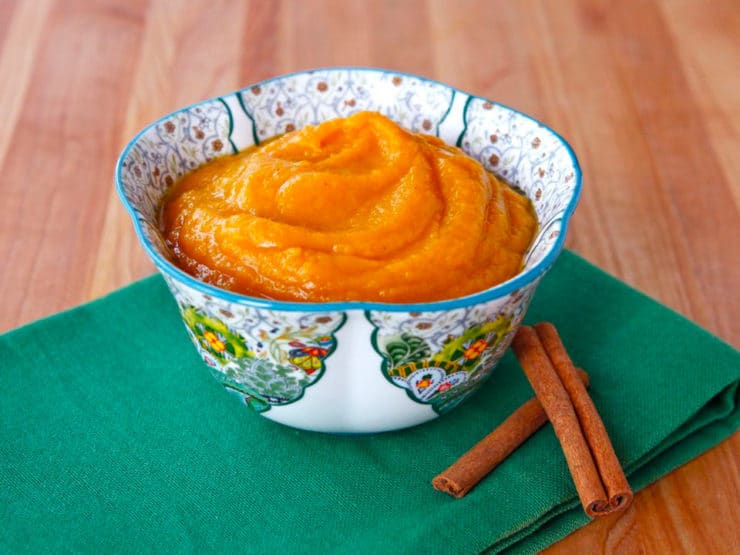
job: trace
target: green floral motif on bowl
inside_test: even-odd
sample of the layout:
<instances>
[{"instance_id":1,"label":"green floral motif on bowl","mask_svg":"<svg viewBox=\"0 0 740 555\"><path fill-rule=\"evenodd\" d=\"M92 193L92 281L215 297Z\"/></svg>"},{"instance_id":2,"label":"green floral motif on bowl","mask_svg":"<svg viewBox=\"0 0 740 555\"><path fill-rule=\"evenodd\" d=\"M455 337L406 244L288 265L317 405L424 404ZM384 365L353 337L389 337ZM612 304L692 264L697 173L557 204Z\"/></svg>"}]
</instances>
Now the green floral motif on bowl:
<instances>
[{"instance_id":1,"label":"green floral motif on bowl","mask_svg":"<svg viewBox=\"0 0 740 555\"><path fill-rule=\"evenodd\" d=\"M393 384L406 389L409 397L418 402L428 404L439 414L447 412L465 400L489 374L502 341L509 336L512 329L512 317L500 313L495 319L471 325L460 336L449 336L436 353L432 354L432 349L425 339L405 332L399 335L385 338L382 347L375 347L383 357L382 372Z\"/></svg>"},{"instance_id":2,"label":"green floral motif on bowl","mask_svg":"<svg viewBox=\"0 0 740 555\"><path fill-rule=\"evenodd\" d=\"M225 363L246 357L254 356L247 346L244 340L237 334L233 332L221 321L207 316L202 312L191 305L182 311L182 316L186 325L201 348L221 362Z\"/></svg>"},{"instance_id":3,"label":"green floral motif on bowl","mask_svg":"<svg viewBox=\"0 0 740 555\"><path fill-rule=\"evenodd\" d=\"M315 383L325 371L325 359L336 349L336 341L333 335L327 334L316 336L314 327L300 326L271 327L269 334L264 330L257 330L258 343L251 347L245 338L222 321L193 306L180 307L184 321L192 339L216 377L228 391L240 395L246 404L259 412L269 410L271 406L289 404L301 398L306 387Z\"/></svg>"}]
</instances>

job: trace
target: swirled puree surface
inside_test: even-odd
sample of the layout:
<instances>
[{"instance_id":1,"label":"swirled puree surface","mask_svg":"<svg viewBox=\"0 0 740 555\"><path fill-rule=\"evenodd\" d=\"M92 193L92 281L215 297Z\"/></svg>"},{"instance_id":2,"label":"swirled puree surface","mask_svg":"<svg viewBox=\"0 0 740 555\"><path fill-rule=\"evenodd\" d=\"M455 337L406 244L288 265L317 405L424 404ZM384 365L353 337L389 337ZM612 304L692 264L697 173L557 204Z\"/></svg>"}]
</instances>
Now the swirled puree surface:
<instances>
[{"instance_id":1,"label":"swirled puree surface","mask_svg":"<svg viewBox=\"0 0 740 555\"><path fill-rule=\"evenodd\" d=\"M480 163L435 137L409 132L378 113L364 112L288 133L257 147L211 161L180 179L162 206L162 230L179 266L195 277L219 287L252 296L291 301L349 301L418 302L442 300L478 292L511 278L521 270L524 255L536 231L537 221L530 201L485 170Z\"/></svg>"}]
</instances>

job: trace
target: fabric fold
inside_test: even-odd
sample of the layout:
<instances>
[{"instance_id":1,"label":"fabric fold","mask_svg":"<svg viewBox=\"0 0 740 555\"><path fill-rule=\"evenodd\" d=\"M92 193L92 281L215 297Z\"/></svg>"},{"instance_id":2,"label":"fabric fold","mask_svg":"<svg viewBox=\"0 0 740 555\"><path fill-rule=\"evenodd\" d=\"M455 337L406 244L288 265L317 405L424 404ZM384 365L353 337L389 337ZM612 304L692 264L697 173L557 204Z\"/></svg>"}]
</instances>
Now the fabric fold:
<instances>
[{"instance_id":1,"label":"fabric fold","mask_svg":"<svg viewBox=\"0 0 740 555\"><path fill-rule=\"evenodd\" d=\"M163 280L155 275L94 302L0 335L0 551L123 551L297 553L424 553L529 552L544 548L589 521L581 509L559 445L547 424L464 498L457 500L433 489L429 481L533 394L514 357L508 353L480 392L463 405L433 422L403 431L370 436L344 437L297 431L269 422L223 392L193 349ZM590 372L592 396L634 490L642 488L733 434L740 424L738 393L740 354L734 348L567 251L540 284L526 322L553 321L575 363Z\"/></svg>"}]
</instances>

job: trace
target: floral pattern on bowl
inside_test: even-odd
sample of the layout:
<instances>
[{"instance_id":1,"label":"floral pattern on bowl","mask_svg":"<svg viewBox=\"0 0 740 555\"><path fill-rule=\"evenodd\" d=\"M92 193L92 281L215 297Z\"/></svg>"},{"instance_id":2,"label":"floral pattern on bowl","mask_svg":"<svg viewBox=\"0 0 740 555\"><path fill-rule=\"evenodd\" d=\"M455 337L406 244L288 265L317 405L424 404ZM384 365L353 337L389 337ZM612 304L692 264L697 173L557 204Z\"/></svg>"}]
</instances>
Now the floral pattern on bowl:
<instances>
[{"instance_id":1,"label":"floral pattern on bowl","mask_svg":"<svg viewBox=\"0 0 740 555\"><path fill-rule=\"evenodd\" d=\"M254 138L255 143L276 135L338 117L346 117L359 111L378 111L401 125L416 132L436 134L439 126L449 111L454 92L448 87L415 77L389 73L377 74L359 71L339 71L302 73L245 89L238 94L242 108L254 124L256 130Z\"/></svg>"},{"instance_id":2,"label":"floral pattern on bowl","mask_svg":"<svg viewBox=\"0 0 740 555\"><path fill-rule=\"evenodd\" d=\"M337 344L334 334L345 323L345 313L317 313L284 312L256 309L225 303L218 299L184 287L170 278L165 278L176 300L188 332L196 348L217 379L229 390L242 396L246 404L259 412L264 412L274 405L283 405L297 401L303 396L305 389L319 380L325 369L325 361L336 348Z\"/></svg>"},{"instance_id":3,"label":"floral pattern on bowl","mask_svg":"<svg viewBox=\"0 0 740 555\"><path fill-rule=\"evenodd\" d=\"M155 123L132 147L122 169L129 185L126 190L129 199L137 208L143 218L150 223L156 220L158 207L165 192L185 173L218 156L237 151L230 141L232 119L222 100L215 100L181 111Z\"/></svg>"},{"instance_id":4,"label":"floral pattern on bowl","mask_svg":"<svg viewBox=\"0 0 740 555\"><path fill-rule=\"evenodd\" d=\"M509 346L532 298L537 282L514 292L502 302L499 300L449 311L394 313L367 310L367 318L374 325L373 346L383 358L382 371L393 384L406 390L409 397L417 402L429 404L439 414L447 412L462 402L488 378L496 362Z\"/></svg>"},{"instance_id":5,"label":"floral pattern on bowl","mask_svg":"<svg viewBox=\"0 0 740 555\"><path fill-rule=\"evenodd\" d=\"M403 428L432 419L462 403L487 379L510 342L525 313L537 285L562 248L567 225L580 194L581 174L571 148L556 133L529 117L504 106L421 77L375 69L335 68L295 73L262 82L236 92L187 107L150 124L132 140L121 155L116 171L116 185L144 248L164 277L178 304L187 331L199 353L222 385L268 418L297 428L342 433L373 432ZM521 273L505 283L466 297L430 303L396 304L365 302L293 303L246 297L200 282L175 266L159 230L158 211L162 198L173 183L186 172L216 157L239 151L285 131L364 110L377 110L411 130L433 134L459 147L530 196L541 224Z\"/></svg>"},{"instance_id":6,"label":"floral pattern on bowl","mask_svg":"<svg viewBox=\"0 0 740 555\"><path fill-rule=\"evenodd\" d=\"M490 171L500 176L523 191L532 201L540 223L540 228L526 259L525 268L534 266L552 249L560 234L562 220L572 198L572 190L559 185L571 183L575 180L577 169L568 164L572 153L566 143L542 124L498 104L483 99L470 97L465 109L465 127L457 142L460 147L474 158L478 159Z\"/></svg>"}]
</instances>

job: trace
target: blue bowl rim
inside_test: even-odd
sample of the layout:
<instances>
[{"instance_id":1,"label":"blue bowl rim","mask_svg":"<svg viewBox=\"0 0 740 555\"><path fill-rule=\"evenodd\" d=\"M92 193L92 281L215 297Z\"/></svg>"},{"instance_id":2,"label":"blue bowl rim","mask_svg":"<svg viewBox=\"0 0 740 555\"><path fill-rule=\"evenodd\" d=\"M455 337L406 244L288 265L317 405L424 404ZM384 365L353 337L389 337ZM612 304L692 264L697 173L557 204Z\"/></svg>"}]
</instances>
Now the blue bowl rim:
<instances>
[{"instance_id":1,"label":"blue bowl rim","mask_svg":"<svg viewBox=\"0 0 740 555\"><path fill-rule=\"evenodd\" d=\"M405 312L409 311L428 312L449 310L471 306L497 299L533 282L549 270L563 248L570 220L580 198L582 182L582 172L577 158L570 144L559 134L538 120L520 111L495 101L469 93L436 80L406 72L379 68L358 66L336 66L296 71L273 77L244 87L228 94L203 100L171 112L147 125L132 138L119 156L115 170L116 189L121 202L132 219L137 237L148 255L160 271L202 293L230 302L255 308L282 311L325 312L357 310L370 310L390 312ZM570 158L575 177L573 192L561 218L561 231L550 251L531 268L502 283L471 295L438 301L417 303L393 303L358 301L312 302L283 301L252 297L229 291L201 281L188 274L164 258L145 237L136 210L129 201L123 189L121 174L124 161L141 136L153 127L183 112L228 96L241 93L255 86L264 86L275 81L295 76L321 72L336 72L353 71L404 76L450 89L455 94L468 95L468 101L475 99L489 102L533 122L556 137L564 147Z\"/></svg>"}]
</instances>

